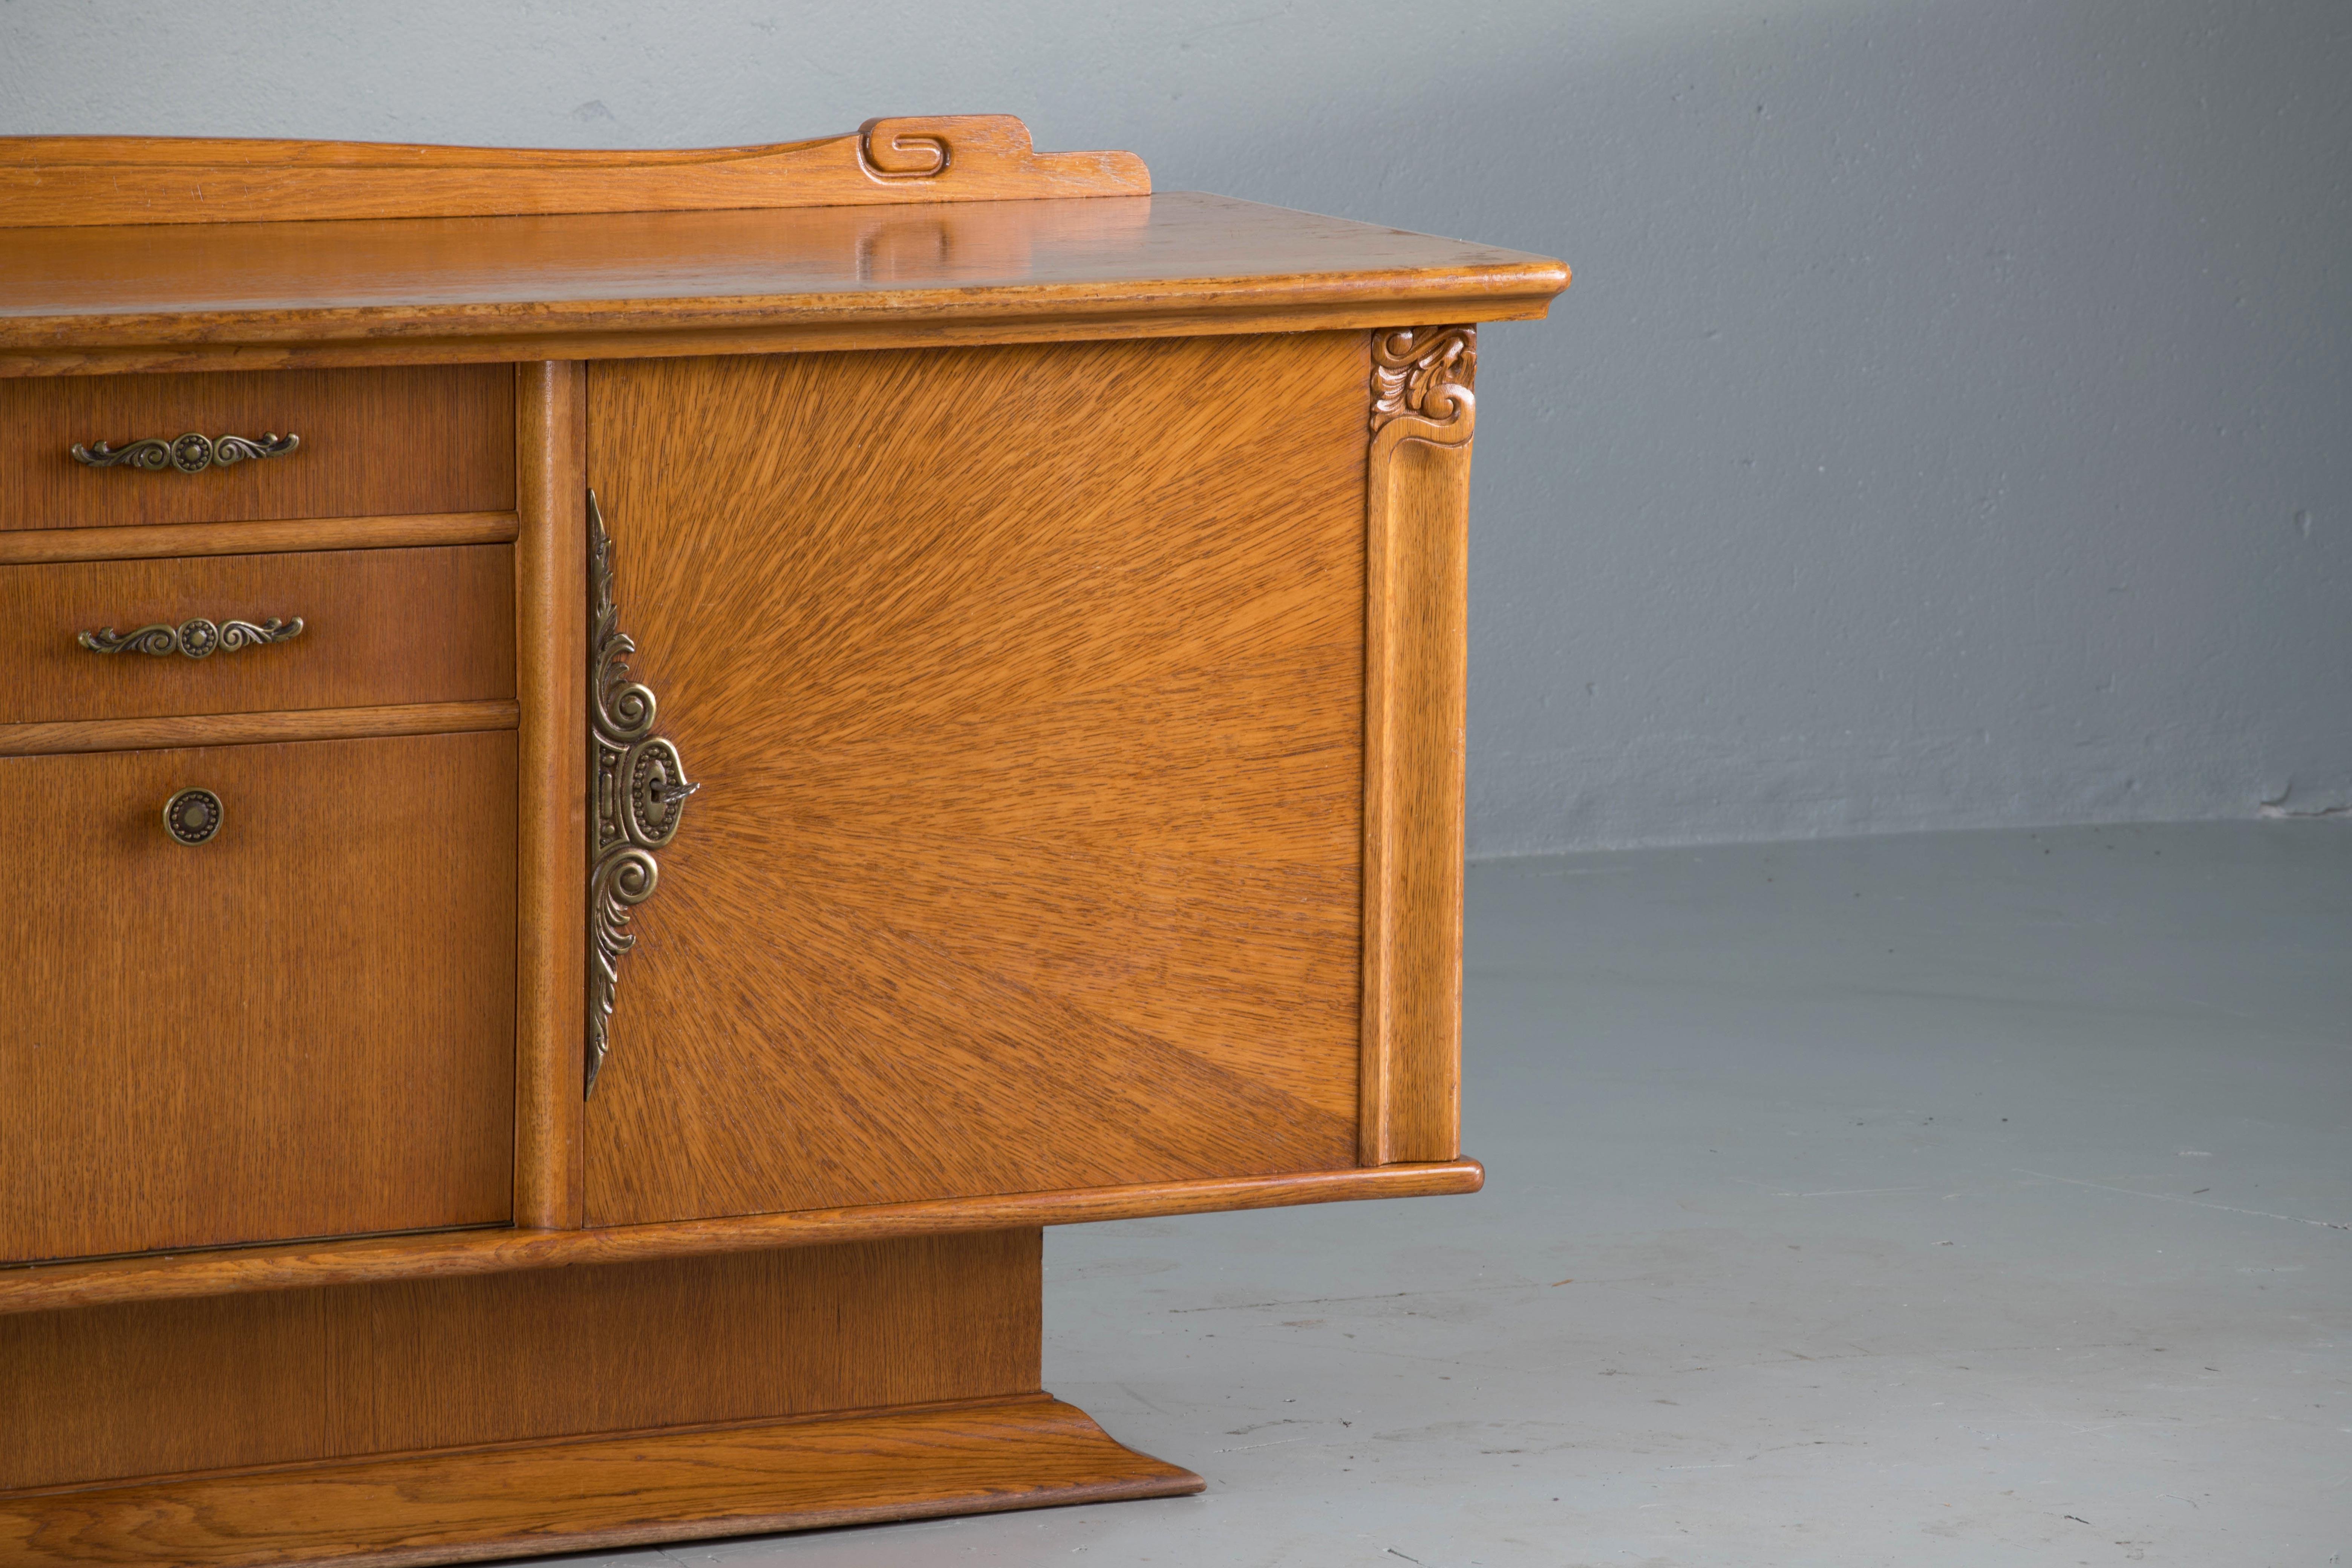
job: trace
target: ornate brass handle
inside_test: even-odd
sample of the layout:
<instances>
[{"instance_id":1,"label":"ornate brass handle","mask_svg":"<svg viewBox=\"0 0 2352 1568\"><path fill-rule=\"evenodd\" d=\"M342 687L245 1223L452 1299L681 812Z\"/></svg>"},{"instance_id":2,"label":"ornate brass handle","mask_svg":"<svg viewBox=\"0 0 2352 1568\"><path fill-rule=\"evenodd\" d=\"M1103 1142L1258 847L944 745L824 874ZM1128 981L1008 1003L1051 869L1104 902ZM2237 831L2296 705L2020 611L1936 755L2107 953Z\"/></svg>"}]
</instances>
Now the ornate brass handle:
<instances>
[{"instance_id":1,"label":"ornate brass handle","mask_svg":"<svg viewBox=\"0 0 2352 1568\"><path fill-rule=\"evenodd\" d=\"M79 464L98 468L122 467L157 472L169 468L195 475L213 466L226 467L244 461L284 456L296 451L301 440L298 435L268 433L257 439L236 436L207 437L192 431L174 439L145 438L118 447L103 441L91 445L75 444L70 454Z\"/></svg>"},{"instance_id":2,"label":"ornate brass handle","mask_svg":"<svg viewBox=\"0 0 2352 1568\"><path fill-rule=\"evenodd\" d=\"M163 658L177 653L193 659L203 659L216 651L235 651L247 647L288 641L301 635L306 622L299 616L286 621L272 617L258 624L233 619L216 624L198 616L177 625L152 624L128 633L118 633L111 626L78 634L76 640L83 647L103 655L133 651Z\"/></svg>"},{"instance_id":3,"label":"ornate brass handle","mask_svg":"<svg viewBox=\"0 0 2352 1568\"><path fill-rule=\"evenodd\" d=\"M163 821L167 832L175 842L191 847L210 841L219 829L224 815L221 800L215 793L205 788L186 788L173 795L164 805Z\"/></svg>"},{"instance_id":4,"label":"ornate brass handle","mask_svg":"<svg viewBox=\"0 0 2352 1568\"><path fill-rule=\"evenodd\" d=\"M590 710L593 832L589 897L591 931L584 1096L592 1094L609 1047L609 1020L614 1009L620 962L635 946L636 936L629 928L633 910L651 898L660 875L655 851L667 847L678 831L686 803L702 785L687 778L677 745L654 732L656 710L655 692L631 679L627 661L637 650L633 638L621 630L613 569L614 549L593 489L587 495L591 585Z\"/></svg>"}]
</instances>

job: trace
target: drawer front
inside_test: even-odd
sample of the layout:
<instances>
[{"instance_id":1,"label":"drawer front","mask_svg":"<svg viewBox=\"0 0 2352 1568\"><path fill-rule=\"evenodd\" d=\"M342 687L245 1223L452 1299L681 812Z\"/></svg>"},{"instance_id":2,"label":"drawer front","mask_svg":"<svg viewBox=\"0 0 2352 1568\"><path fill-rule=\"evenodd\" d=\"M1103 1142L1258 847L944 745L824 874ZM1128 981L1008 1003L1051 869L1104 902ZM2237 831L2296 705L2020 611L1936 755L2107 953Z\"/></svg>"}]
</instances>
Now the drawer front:
<instances>
[{"instance_id":1,"label":"drawer front","mask_svg":"<svg viewBox=\"0 0 2352 1568\"><path fill-rule=\"evenodd\" d=\"M507 699L514 696L512 546L474 545L0 567L0 723L126 718Z\"/></svg>"},{"instance_id":2,"label":"drawer front","mask_svg":"<svg viewBox=\"0 0 2352 1568\"><path fill-rule=\"evenodd\" d=\"M514 506L513 367L491 365L0 380L0 530L507 510ZM157 472L125 463L96 468L75 460L73 447L174 440L188 433L218 439L296 436L299 446L280 457L254 457L188 473L168 464Z\"/></svg>"},{"instance_id":3,"label":"drawer front","mask_svg":"<svg viewBox=\"0 0 2352 1568\"><path fill-rule=\"evenodd\" d=\"M587 1106L587 1215L597 1224L1350 1167L1358 1158L1368 349L1360 333L602 363L590 372L591 477L611 534L619 625L690 776L700 782L621 961L608 1056ZM677 431L708 452L765 454L751 462L678 462Z\"/></svg>"},{"instance_id":4,"label":"drawer front","mask_svg":"<svg viewBox=\"0 0 2352 1568\"><path fill-rule=\"evenodd\" d=\"M509 732L0 760L0 787L40 825L19 837L7 919L11 977L0 1033L0 1262L505 1221L511 1212L515 754ZM183 846L163 826L165 802L190 786L215 793L222 816L209 841Z\"/></svg>"}]
</instances>

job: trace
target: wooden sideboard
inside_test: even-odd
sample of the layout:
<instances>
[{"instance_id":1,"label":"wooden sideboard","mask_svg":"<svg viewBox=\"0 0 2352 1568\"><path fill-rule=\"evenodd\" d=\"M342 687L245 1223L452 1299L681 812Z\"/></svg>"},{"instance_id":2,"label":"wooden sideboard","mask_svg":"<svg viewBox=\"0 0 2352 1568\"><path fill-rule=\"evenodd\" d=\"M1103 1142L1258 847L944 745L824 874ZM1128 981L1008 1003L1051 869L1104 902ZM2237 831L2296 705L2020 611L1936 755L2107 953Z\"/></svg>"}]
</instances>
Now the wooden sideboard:
<instances>
[{"instance_id":1,"label":"wooden sideboard","mask_svg":"<svg viewBox=\"0 0 2352 1568\"><path fill-rule=\"evenodd\" d=\"M1457 1143L1466 498L1478 321L1540 317L1568 275L1551 260L1192 194L1157 194L1128 153L1039 154L1012 118L875 121L853 135L762 148L642 154L77 137L0 141L0 784L20 821L0 1051L0 1563L423 1563L1199 1489L1198 1477L1127 1449L1039 1387L1041 1227L1091 1220L1477 1189Z\"/></svg>"}]
</instances>

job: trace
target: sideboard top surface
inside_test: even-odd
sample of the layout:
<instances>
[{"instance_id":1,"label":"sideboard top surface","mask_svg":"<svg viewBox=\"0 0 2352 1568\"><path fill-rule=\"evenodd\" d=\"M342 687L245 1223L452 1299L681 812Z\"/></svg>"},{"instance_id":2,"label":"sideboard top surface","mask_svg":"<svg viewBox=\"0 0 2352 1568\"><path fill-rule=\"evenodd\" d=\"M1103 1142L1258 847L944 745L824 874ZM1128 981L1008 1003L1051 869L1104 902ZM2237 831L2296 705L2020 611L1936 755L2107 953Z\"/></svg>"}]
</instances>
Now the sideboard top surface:
<instances>
[{"instance_id":1,"label":"sideboard top surface","mask_svg":"<svg viewBox=\"0 0 2352 1568\"><path fill-rule=\"evenodd\" d=\"M0 229L0 376L447 361L589 358L1375 327L1540 317L1570 274L1551 258L1195 193L757 209Z\"/></svg>"}]
</instances>

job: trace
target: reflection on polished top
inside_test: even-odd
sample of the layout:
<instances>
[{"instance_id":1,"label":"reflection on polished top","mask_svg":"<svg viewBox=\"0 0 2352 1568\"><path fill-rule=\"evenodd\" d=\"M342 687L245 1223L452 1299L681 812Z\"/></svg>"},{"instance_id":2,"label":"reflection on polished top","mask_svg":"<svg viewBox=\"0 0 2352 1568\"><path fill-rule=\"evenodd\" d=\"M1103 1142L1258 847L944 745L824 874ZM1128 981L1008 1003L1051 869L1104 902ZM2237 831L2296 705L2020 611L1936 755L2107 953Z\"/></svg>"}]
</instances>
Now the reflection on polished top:
<instances>
[{"instance_id":1,"label":"reflection on polished top","mask_svg":"<svg viewBox=\"0 0 2352 1568\"><path fill-rule=\"evenodd\" d=\"M973 159L929 179L862 173L824 205L320 220L337 203L294 184L277 222L187 222L211 209L189 203L154 218L84 226L9 226L28 202L10 183L52 175L37 160L66 156L78 139L0 140L0 374L510 358L598 352L630 340L633 353L709 352L691 338L652 348L661 335L757 329L760 348L870 346L1116 333L1363 328L1422 321L1538 317L1569 275L1550 258L1193 193L1066 195L1070 179L1012 174L982 188L1004 199L956 199L951 184ZM474 170L491 206L520 205L511 169ZM1149 191L1139 163L1097 189ZM476 156L467 149L355 149L361 152ZM598 175L628 196L624 172L598 168ZM278 144L144 143L174 149Z\"/></svg>"},{"instance_id":2,"label":"reflection on polished top","mask_svg":"<svg viewBox=\"0 0 2352 1568\"><path fill-rule=\"evenodd\" d=\"M1401 304L1430 321L1538 317L1567 280L1561 264L1542 258L1196 193L924 206L0 230L0 356L55 359L61 353L240 343L291 350L435 339L435 358L464 357L465 341L561 339L569 334L764 327L905 329L933 323L1203 316L1227 331L1391 325ZM315 351L285 363L330 363Z\"/></svg>"}]
</instances>

